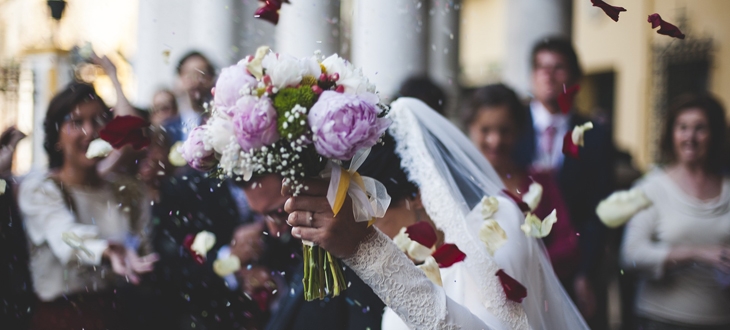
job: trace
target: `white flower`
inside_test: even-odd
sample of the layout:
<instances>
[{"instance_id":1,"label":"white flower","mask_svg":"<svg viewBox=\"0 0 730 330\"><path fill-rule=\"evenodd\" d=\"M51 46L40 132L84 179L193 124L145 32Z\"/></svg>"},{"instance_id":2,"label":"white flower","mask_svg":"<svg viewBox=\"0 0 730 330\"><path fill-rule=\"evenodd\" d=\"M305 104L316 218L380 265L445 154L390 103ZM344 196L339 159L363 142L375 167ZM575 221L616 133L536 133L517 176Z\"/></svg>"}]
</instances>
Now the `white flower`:
<instances>
[{"instance_id":1,"label":"white flower","mask_svg":"<svg viewBox=\"0 0 730 330\"><path fill-rule=\"evenodd\" d=\"M264 57L262 64L266 74L271 78L271 82L273 86L279 89L286 87L298 85L302 79L302 67L298 59L289 55L283 54L278 54L270 53Z\"/></svg>"},{"instance_id":2,"label":"white flower","mask_svg":"<svg viewBox=\"0 0 730 330\"><path fill-rule=\"evenodd\" d=\"M489 197L485 196L481 201L482 209L482 216L484 220L490 219L499 209L499 200L495 197Z\"/></svg>"},{"instance_id":3,"label":"white flower","mask_svg":"<svg viewBox=\"0 0 730 330\"><path fill-rule=\"evenodd\" d=\"M490 219L484 222L480 228L479 233L479 239L485 244L490 255L494 255L495 251L505 244L507 239L506 233L496 220Z\"/></svg>"},{"instance_id":4,"label":"white flower","mask_svg":"<svg viewBox=\"0 0 730 330\"><path fill-rule=\"evenodd\" d=\"M7 185L6 181L2 179L0 179L0 195L3 195L5 192Z\"/></svg>"},{"instance_id":5,"label":"white flower","mask_svg":"<svg viewBox=\"0 0 730 330\"><path fill-rule=\"evenodd\" d=\"M86 156L89 159L100 157L105 157L109 155L114 148L108 142L101 139L94 139L89 145L87 149Z\"/></svg>"},{"instance_id":6,"label":"white flower","mask_svg":"<svg viewBox=\"0 0 730 330\"><path fill-rule=\"evenodd\" d=\"M225 114L220 112L215 112L213 116L206 122L207 129L204 134L202 139L206 149L209 149L221 154L229 144L233 141L234 133L234 128L232 118Z\"/></svg>"},{"instance_id":7,"label":"white flower","mask_svg":"<svg viewBox=\"0 0 730 330\"><path fill-rule=\"evenodd\" d=\"M531 213L529 213L525 219L525 223L519 228L529 237L533 237L540 238L546 237L550 232L554 223L557 221L556 210L553 210L545 219L541 221L538 217Z\"/></svg>"},{"instance_id":8,"label":"white flower","mask_svg":"<svg viewBox=\"0 0 730 330\"><path fill-rule=\"evenodd\" d=\"M584 146L584 133L589 130L593 129L593 125L592 122L587 122L584 124L575 126L575 127L572 132L571 138L574 144L578 146Z\"/></svg>"},{"instance_id":9,"label":"white flower","mask_svg":"<svg viewBox=\"0 0 730 330\"><path fill-rule=\"evenodd\" d=\"M178 167L184 166L188 164L187 163L186 161L182 156L180 149L184 143L183 141L177 141L170 149L170 151L168 155L168 159L171 165Z\"/></svg>"},{"instance_id":10,"label":"white flower","mask_svg":"<svg viewBox=\"0 0 730 330\"><path fill-rule=\"evenodd\" d=\"M363 74L361 69L355 67L350 63L341 58L337 54L333 54L322 62L326 69L328 75L337 74L339 75L339 79L335 83L339 86L343 86L346 93L356 94L365 93L375 93L375 87Z\"/></svg>"},{"instance_id":11,"label":"white flower","mask_svg":"<svg viewBox=\"0 0 730 330\"><path fill-rule=\"evenodd\" d=\"M192 250L201 256L206 256L208 251L215 245L216 239L215 235L213 233L206 231L200 231L195 237L193 242L191 246L191 250Z\"/></svg>"},{"instance_id":12,"label":"white flower","mask_svg":"<svg viewBox=\"0 0 730 330\"><path fill-rule=\"evenodd\" d=\"M436 261L433 257L429 256L424 262L423 264L416 266L424 272L428 279L439 286L443 286L440 273L440 270Z\"/></svg>"},{"instance_id":13,"label":"white flower","mask_svg":"<svg viewBox=\"0 0 730 330\"><path fill-rule=\"evenodd\" d=\"M246 65L248 70L257 80L261 80L263 76L263 70L262 61L269 52L270 48L267 46L261 46L257 48L254 58Z\"/></svg>"},{"instance_id":14,"label":"white flower","mask_svg":"<svg viewBox=\"0 0 730 330\"><path fill-rule=\"evenodd\" d=\"M538 182L533 182L529 187L528 191L522 196L522 200L529 206L531 210L535 210L539 204L541 200L543 192L543 188Z\"/></svg>"},{"instance_id":15,"label":"white flower","mask_svg":"<svg viewBox=\"0 0 730 330\"><path fill-rule=\"evenodd\" d=\"M309 57L305 58L301 58L299 61L302 76L311 76L318 79L322 72L321 67L319 63L315 57Z\"/></svg>"},{"instance_id":16,"label":"white flower","mask_svg":"<svg viewBox=\"0 0 730 330\"><path fill-rule=\"evenodd\" d=\"M393 239L393 241L399 248L402 252L406 252L412 241L406 233L406 227L403 227L399 232Z\"/></svg>"},{"instance_id":17,"label":"white flower","mask_svg":"<svg viewBox=\"0 0 730 330\"><path fill-rule=\"evenodd\" d=\"M612 194L607 198L599 203L596 210L597 215L606 226L610 228L615 228L624 224L635 214L643 209L652 205L652 203L645 195L639 187L626 191L619 191Z\"/></svg>"},{"instance_id":18,"label":"white flower","mask_svg":"<svg viewBox=\"0 0 730 330\"><path fill-rule=\"evenodd\" d=\"M399 247L399 249L405 253L413 260L417 262L423 262L432 255L433 251L432 249L421 244L415 241L411 240L406 232L406 227L403 227L397 235L393 239L394 243Z\"/></svg>"},{"instance_id":19,"label":"white flower","mask_svg":"<svg viewBox=\"0 0 730 330\"><path fill-rule=\"evenodd\" d=\"M213 264L213 269L216 274L221 277L227 276L233 273L241 268L241 264L239 258L234 255L229 255L228 257L220 259L215 260Z\"/></svg>"}]
</instances>

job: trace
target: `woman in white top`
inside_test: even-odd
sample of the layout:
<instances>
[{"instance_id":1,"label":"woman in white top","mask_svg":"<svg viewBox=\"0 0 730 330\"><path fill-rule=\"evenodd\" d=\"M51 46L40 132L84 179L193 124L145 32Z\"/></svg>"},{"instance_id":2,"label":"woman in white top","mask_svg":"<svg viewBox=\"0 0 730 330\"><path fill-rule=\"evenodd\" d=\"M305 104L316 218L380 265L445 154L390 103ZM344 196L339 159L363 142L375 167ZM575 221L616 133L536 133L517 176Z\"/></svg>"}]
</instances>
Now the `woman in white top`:
<instances>
[{"instance_id":1,"label":"woman in white top","mask_svg":"<svg viewBox=\"0 0 730 330\"><path fill-rule=\"evenodd\" d=\"M18 198L30 243L30 266L36 293L40 301L34 313L31 329L73 329L120 328L112 291L114 282L121 280L138 283L140 274L151 270L155 256L138 257L132 248L134 239L129 233L139 234L144 224L140 219L130 218L134 208L133 201L124 199L124 187L117 187L100 177L96 169L99 158L90 159L85 156L90 142L98 137L98 133L112 114L89 84L72 83L51 100L44 124L45 136L44 145L49 157L49 172L28 176L21 184Z\"/></svg>"},{"instance_id":2,"label":"woman in white top","mask_svg":"<svg viewBox=\"0 0 730 330\"><path fill-rule=\"evenodd\" d=\"M636 329L730 329L730 221L730 178L721 174L725 136L725 111L717 100L710 96L698 96L688 95L677 100L667 115L660 147L666 165L651 172L637 185L653 205L634 215L628 224L622 249L623 264L625 268L638 270L642 275L637 294L635 311L639 319Z\"/></svg>"},{"instance_id":3,"label":"woman in white top","mask_svg":"<svg viewBox=\"0 0 730 330\"><path fill-rule=\"evenodd\" d=\"M384 317L383 329L394 329L404 326L413 329L588 329L584 321L558 282L541 241L527 236L518 228L524 221L524 216L515 203L501 195L504 186L495 171L465 136L446 119L416 99L402 98L393 103L388 116L393 122L388 131L395 143L394 151L397 161L367 160L372 164L362 172L381 181L399 181L397 175L392 175L387 171L403 171L418 190L417 197L408 197L408 203L394 203L377 226L392 235L394 230L415 220L417 213L424 220L431 220L444 234L444 242L456 244L466 255L466 259L442 271L443 288L431 282L381 230L352 221L352 205L348 201L335 218L326 199L327 182L309 181L307 191L296 197L290 197L285 206L294 235L318 244L343 260L381 299L392 311ZM507 242L492 255L477 235L483 220L481 199L485 196L495 196L499 202L499 210L492 216L507 233ZM527 297L520 303L507 299L496 273L500 268L527 288ZM379 166L384 169L384 174L371 171ZM398 187L406 182L396 182Z\"/></svg>"}]
</instances>

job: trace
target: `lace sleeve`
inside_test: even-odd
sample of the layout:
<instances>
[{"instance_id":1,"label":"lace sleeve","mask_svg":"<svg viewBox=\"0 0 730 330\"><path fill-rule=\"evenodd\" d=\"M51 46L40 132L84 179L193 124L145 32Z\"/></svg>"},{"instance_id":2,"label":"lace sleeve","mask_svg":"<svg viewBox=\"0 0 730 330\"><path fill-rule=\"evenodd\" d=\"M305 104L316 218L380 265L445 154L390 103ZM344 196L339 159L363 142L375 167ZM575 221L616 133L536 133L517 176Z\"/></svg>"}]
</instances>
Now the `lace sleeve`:
<instances>
[{"instance_id":1,"label":"lace sleeve","mask_svg":"<svg viewBox=\"0 0 730 330\"><path fill-rule=\"evenodd\" d=\"M380 298L389 307L412 329L495 329L486 324L463 306L456 303L446 296L444 290L427 279L424 273L415 266L411 260L407 258L389 238L376 229L375 233L366 238L361 244L354 256L343 260Z\"/></svg>"}]
</instances>

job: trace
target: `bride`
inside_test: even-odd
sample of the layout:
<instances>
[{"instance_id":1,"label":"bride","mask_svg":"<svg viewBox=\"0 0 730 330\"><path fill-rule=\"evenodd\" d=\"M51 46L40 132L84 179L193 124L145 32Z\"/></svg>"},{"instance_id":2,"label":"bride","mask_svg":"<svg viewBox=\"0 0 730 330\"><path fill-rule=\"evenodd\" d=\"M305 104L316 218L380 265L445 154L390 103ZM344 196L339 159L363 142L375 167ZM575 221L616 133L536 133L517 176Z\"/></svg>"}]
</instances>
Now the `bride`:
<instances>
[{"instance_id":1,"label":"bride","mask_svg":"<svg viewBox=\"0 0 730 330\"><path fill-rule=\"evenodd\" d=\"M416 329L588 329L585 323L556 278L540 239L528 237L519 229L525 217L512 200L501 195L504 187L497 174L463 134L447 120L418 100L402 98L393 103L389 116L393 122L388 132L395 142L375 146L371 155L359 172L394 187L415 184L414 196L396 196L385 217L375 225L384 231L354 221L349 198L339 216L334 216L326 198L328 183L314 180L307 183L309 190L296 197L290 197L286 204L293 235L316 243L342 259L389 307L383 319L383 329L409 328ZM418 220L413 215L421 205L425 217L444 233L444 242L456 244L467 256L464 261L442 270L443 287L433 284L390 239L399 228ZM483 221L480 202L484 196L495 196L500 205L493 217L506 232L508 239L492 256L477 235ZM527 297L520 303L508 300L495 273L501 269L527 288Z\"/></svg>"}]
</instances>

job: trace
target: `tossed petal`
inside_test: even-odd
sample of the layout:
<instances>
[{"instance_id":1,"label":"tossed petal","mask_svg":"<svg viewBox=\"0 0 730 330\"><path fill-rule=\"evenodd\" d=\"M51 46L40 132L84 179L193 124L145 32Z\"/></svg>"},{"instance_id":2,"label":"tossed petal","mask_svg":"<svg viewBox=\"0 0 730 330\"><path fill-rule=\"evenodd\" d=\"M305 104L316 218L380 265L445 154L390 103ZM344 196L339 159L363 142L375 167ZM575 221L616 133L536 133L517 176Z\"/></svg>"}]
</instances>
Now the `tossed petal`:
<instances>
[{"instance_id":1,"label":"tossed petal","mask_svg":"<svg viewBox=\"0 0 730 330\"><path fill-rule=\"evenodd\" d=\"M502 190L502 192L514 201L522 212L528 212L531 210L528 204L526 203L520 198L511 192L505 189L506 190Z\"/></svg>"},{"instance_id":2,"label":"tossed petal","mask_svg":"<svg viewBox=\"0 0 730 330\"><path fill-rule=\"evenodd\" d=\"M593 6L601 8L604 12L607 15L613 20L618 23L620 11L625 13L626 9L622 7L614 6L608 4L601 0L591 0Z\"/></svg>"},{"instance_id":3,"label":"tossed petal","mask_svg":"<svg viewBox=\"0 0 730 330\"><path fill-rule=\"evenodd\" d=\"M253 17L262 19L268 21L276 26L278 24L279 16L278 7L277 9L274 5L270 5L268 1L264 6L256 10Z\"/></svg>"},{"instance_id":4,"label":"tossed petal","mask_svg":"<svg viewBox=\"0 0 730 330\"><path fill-rule=\"evenodd\" d=\"M246 64L247 69L257 80L261 80L264 74L263 70L262 61L267 54L269 53L270 49L268 46L261 46L257 48L254 58L250 62Z\"/></svg>"},{"instance_id":5,"label":"tossed petal","mask_svg":"<svg viewBox=\"0 0 730 330\"><path fill-rule=\"evenodd\" d=\"M440 271L439 267L436 261L433 257L428 257L423 264L416 266L424 272L428 279L439 286L443 286L441 278Z\"/></svg>"},{"instance_id":6,"label":"tossed petal","mask_svg":"<svg viewBox=\"0 0 730 330\"><path fill-rule=\"evenodd\" d=\"M105 157L109 155L113 149L112 145L105 141L101 139L94 139L89 145L87 149L86 156L89 159L97 158L101 158Z\"/></svg>"},{"instance_id":7,"label":"tossed petal","mask_svg":"<svg viewBox=\"0 0 730 330\"><path fill-rule=\"evenodd\" d=\"M404 228L401 228L398 234L393 238L393 242L398 246L401 251L406 252L412 241L408 236L406 233L406 227L402 227Z\"/></svg>"},{"instance_id":8,"label":"tossed petal","mask_svg":"<svg viewBox=\"0 0 730 330\"><path fill-rule=\"evenodd\" d=\"M568 131L564 137L563 142L563 147L562 151L565 156L570 157L575 159L579 159L579 146L574 143L572 137L573 133L572 131Z\"/></svg>"},{"instance_id":9,"label":"tossed petal","mask_svg":"<svg viewBox=\"0 0 730 330\"><path fill-rule=\"evenodd\" d=\"M479 239L486 245L488 252L492 255L502 246L506 243L507 239L506 233L496 220L490 219L485 221L480 228L479 235Z\"/></svg>"},{"instance_id":10,"label":"tossed petal","mask_svg":"<svg viewBox=\"0 0 730 330\"><path fill-rule=\"evenodd\" d=\"M5 192L7 185L6 181L2 179L0 179L0 195L3 195Z\"/></svg>"},{"instance_id":11,"label":"tossed petal","mask_svg":"<svg viewBox=\"0 0 730 330\"><path fill-rule=\"evenodd\" d=\"M567 88L563 85L564 89L563 92L558 95L557 101L562 113L565 114L569 113L573 107L573 103L576 95L580 89L580 85L576 84Z\"/></svg>"},{"instance_id":12,"label":"tossed petal","mask_svg":"<svg viewBox=\"0 0 730 330\"><path fill-rule=\"evenodd\" d=\"M146 132L150 123L139 117L129 115L131 116L117 116L113 119L102 129L99 132L100 137L111 144L113 148L118 149L126 145L130 145L137 150L144 148L150 144L150 137Z\"/></svg>"},{"instance_id":13,"label":"tossed petal","mask_svg":"<svg viewBox=\"0 0 730 330\"><path fill-rule=\"evenodd\" d=\"M215 245L216 239L215 235L213 233L206 231L200 231L195 237L191 245L190 249L198 254L202 256L206 256L209 250Z\"/></svg>"},{"instance_id":14,"label":"tossed petal","mask_svg":"<svg viewBox=\"0 0 730 330\"><path fill-rule=\"evenodd\" d=\"M539 204L541 200L543 192L543 188L538 182L534 182L530 184L527 192L522 196L522 200L529 206L531 210L535 210Z\"/></svg>"},{"instance_id":15,"label":"tossed petal","mask_svg":"<svg viewBox=\"0 0 730 330\"><path fill-rule=\"evenodd\" d=\"M183 146L184 142L182 141L177 141L170 149L170 151L168 155L168 159L171 165L178 167L181 167L187 165L187 161L184 159L179 149Z\"/></svg>"},{"instance_id":16,"label":"tossed petal","mask_svg":"<svg viewBox=\"0 0 730 330\"><path fill-rule=\"evenodd\" d=\"M646 196L640 188L635 188L625 191L619 191L612 194L607 198L600 202L597 207L596 212L598 216L605 225L610 228L616 228L626 223L634 215L640 211L652 205L652 202Z\"/></svg>"},{"instance_id":17,"label":"tossed petal","mask_svg":"<svg viewBox=\"0 0 730 330\"><path fill-rule=\"evenodd\" d=\"M526 236L531 237L542 238L548 236L555 222L557 221L556 210L553 210L545 219L541 221L538 217L531 213L526 216L524 224L519 227L524 232Z\"/></svg>"},{"instance_id":18,"label":"tossed petal","mask_svg":"<svg viewBox=\"0 0 730 330\"><path fill-rule=\"evenodd\" d=\"M423 262L432 255L433 249L425 246L415 241L411 241L405 253L413 260L417 262Z\"/></svg>"},{"instance_id":19,"label":"tossed petal","mask_svg":"<svg viewBox=\"0 0 730 330\"><path fill-rule=\"evenodd\" d=\"M507 299L519 303L527 296L527 290L523 285L500 269L497 271L496 275L499 279Z\"/></svg>"},{"instance_id":20,"label":"tossed petal","mask_svg":"<svg viewBox=\"0 0 730 330\"><path fill-rule=\"evenodd\" d=\"M191 234L189 234L184 238L183 245L185 249L191 256L194 260L194 261L200 265L204 264L205 260L204 256L199 255L197 252L193 251L191 247L195 239L195 235Z\"/></svg>"},{"instance_id":21,"label":"tossed petal","mask_svg":"<svg viewBox=\"0 0 730 330\"><path fill-rule=\"evenodd\" d=\"M578 146L584 146L584 135L586 131L593 129L594 126L593 126L592 122L587 122L582 125L579 125L575 126L571 134L571 138L573 143Z\"/></svg>"},{"instance_id":22,"label":"tossed petal","mask_svg":"<svg viewBox=\"0 0 730 330\"><path fill-rule=\"evenodd\" d=\"M432 226L428 222L424 221L421 221L407 227L406 233L410 239L426 247L431 248L436 244L437 238L436 232Z\"/></svg>"},{"instance_id":23,"label":"tossed petal","mask_svg":"<svg viewBox=\"0 0 730 330\"><path fill-rule=\"evenodd\" d=\"M486 196L481 200L482 210L482 216L484 220L490 219L499 209L499 203L497 198L493 196L488 197Z\"/></svg>"},{"instance_id":24,"label":"tossed petal","mask_svg":"<svg viewBox=\"0 0 730 330\"><path fill-rule=\"evenodd\" d=\"M658 26L661 28L656 32L659 34L665 35L676 38L680 39L684 39L685 35L681 31L679 28L674 25L663 20L657 12L653 14L648 16L648 22L652 24L652 29Z\"/></svg>"},{"instance_id":25,"label":"tossed petal","mask_svg":"<svg viewBox=\"0 0 730 330\"><path fill-rule=\"evenodd\" d=\"M224 277L238 271L241 267L240 259L234 255L230 255L226 258L218 259L214 261L213 265L213 269L216 274L221 277Z\"/></svg>"},{"instance_id":26,"label":"tossed petal","mask_svg":"<svg viewBox=\"0 0 730 330\"><path fill-rule=\"evenodd\" d=\"M456 263L464 260L467 256L455 245L450 243L446 243L441 246L433 252L432 256L436 261L441 268L446 268L451 266Z\"/></svg>"}]
</instances>

